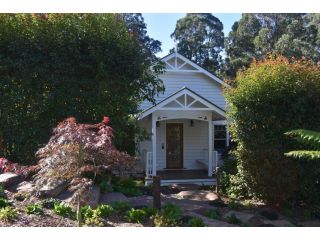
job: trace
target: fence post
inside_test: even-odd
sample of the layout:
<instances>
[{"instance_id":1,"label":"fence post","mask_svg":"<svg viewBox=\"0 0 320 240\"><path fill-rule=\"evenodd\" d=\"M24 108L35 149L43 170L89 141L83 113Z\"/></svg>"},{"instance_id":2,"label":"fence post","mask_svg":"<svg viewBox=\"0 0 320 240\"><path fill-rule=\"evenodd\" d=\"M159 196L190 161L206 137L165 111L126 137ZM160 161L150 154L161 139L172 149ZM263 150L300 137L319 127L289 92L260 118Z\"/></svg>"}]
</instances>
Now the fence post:
<instances>
[{"instance_id":1,"label":"fence post","mask_svg":"<svg viewBox=\"0 0 320 240\"><path fill-rule=\"evenodd\" d=\"M160 182L161 180L159 176L153 176L153 207L157 209L161 209L161 204L160 187Z\"/></svg>"},{"instance_id":2,"label":"fence post","mask_svg":"<svg viewBox=\"0 0 320 240\"><path fill-rule=\"evenodd\" d=\"M216 167L216 193L219 194L220 190L220 172L219 167Z\"/></svg>"}]
</instances>

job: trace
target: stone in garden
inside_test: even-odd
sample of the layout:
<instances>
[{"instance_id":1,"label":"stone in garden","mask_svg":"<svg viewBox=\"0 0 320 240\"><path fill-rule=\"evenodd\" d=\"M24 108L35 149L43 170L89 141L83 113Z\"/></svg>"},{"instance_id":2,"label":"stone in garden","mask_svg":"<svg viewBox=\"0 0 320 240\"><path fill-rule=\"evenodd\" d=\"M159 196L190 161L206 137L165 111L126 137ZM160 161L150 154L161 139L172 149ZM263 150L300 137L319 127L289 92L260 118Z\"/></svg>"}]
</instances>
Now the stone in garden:
<instances>
[{"instance_id":1,"label":"stone in garden","mask_svg":"<svg viewBox=\"0 0 320 240\"><path fill-rule=\"evenodd\" d=\"M0 185L4 186L2 187L4 188L8 188L22 181L23 179L20 175L13 173L7 172L9 173L6 173L0 174Z\"/></svg>"},{"instance_id":2,"label":"stone in garden","mask_svg":"<svg viewBox=\"0 0 320 240\"><path fill-rule=\"evenodd\" d=\"M24 181L20 183L19 183L16 188L17 191L20 192L32 192L34 189L35 185L30 182Z\"/></svg>"},{"instance_id":3,"label":"stone in garden","mask_svg":"<svg viewBox=\"0 0 320 240\"><path fill-rule=\"evenodd\" d=\"M238 211L236 211L230 210L232 211L228 211L223 217L225 219L226 219L231 216L234 215L240 220L241 220L241 222L245 223L249 223L254 218L254 214L247 213Z\"/></svg>"},{"instance_id":4,"label":"stone in garden","mask_svg":"<svg viewBox=\"0 0 320 240\"><path fill-rule=\"evenodd\" d=\"M309 220L307 221L299 222L298 224L299 226L310 227L320 227L320 220Z\"/></svg>"},{"instance_id":5,"label":"stone in garden","mask_svg":"<svg viewBox=\"0 0 320 240\"><path fill-rule=\"evenodd\" d=\"M192 200L199 201L211 201L215 200L219 198L216 193L212 192L213 191L201 190L185 190L187 191L182 191L176 195L179 198Z\"/></svg>"},{"instance_id":6,"label":"stone in garden","mask_svg":"<svg viewBox=\"0 0 320 240\"><path fill-rule=\"evenodd\" d=\"M142 195L143 196L132 197L128 199L128 200L131 205L131 206L135 207L144 206L152 206L153 204L153 198L152 196Z\"/></svg>"},{"instance_id":7,"label":"stone in garden","mask_svg":"<svg viewBox=\"0 0 320 240\"><path fill-rule=\"evenodd\" d=\"M128 202L129 200L124 194L117 192L112 192L110 193L105 193L101 195L100 202L105 204L109 204L113 202L121 201L125 201Z\"/></svg>"},{"instance_id":8,"label":"stone in garden","mask_svg":"<svg viewBox=\"0 0 320 240\"><path fill-rule=\"evenodd\" d=\"M271 224L275 226L276 227L294 227L295 225L287 220L281 219L283 220L266 220L265 219L264 224Z\"/></svg>"},{"instance_id":9,"label":"stone in garden","mask_svg":"<svg viewBox=\"0 0 320 240\"><path fill-rule=\"evenodd\" d=\"M222 221L214 219L209 218L204 216L200 214L198 214L194 212L189 212L185 215L196 217L202 219L202 220L206 226L211 227L234 227L237 225L230 224L224 221Z\"/></svg>"},{"instance_id":10,"label":"stone in garden","mask_svg":"<svg viewBox=\"0 0 320 240\"><path fill-rule=\"evenodd\" d=\"M38 194L39 192L39 197L55 197L65 190L67 186L67 182L63 180L55 179L51 179L39 189Z\"/></svg>"}]
</instances>

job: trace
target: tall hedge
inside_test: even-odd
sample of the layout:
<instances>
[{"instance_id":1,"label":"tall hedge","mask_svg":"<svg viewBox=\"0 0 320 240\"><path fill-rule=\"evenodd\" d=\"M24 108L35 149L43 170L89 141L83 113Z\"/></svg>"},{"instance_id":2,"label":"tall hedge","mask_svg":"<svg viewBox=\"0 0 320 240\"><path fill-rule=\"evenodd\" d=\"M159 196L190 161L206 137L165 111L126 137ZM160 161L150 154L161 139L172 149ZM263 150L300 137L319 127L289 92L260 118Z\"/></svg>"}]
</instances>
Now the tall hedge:
<instances>
[{"instance_id":1,"label":"tall hedge","mask_svg":"<svg viewBox=\"0 0 320 240\"><path fill-rule=\"evenodd\" d=\"M80 123L85 122L93 123L101 120L103 115L109 116L111 120L111 125L115 130L117 145L121 150L132 150L133 136L136 130L129 117L137 112L138 104L145 99L152 100L155 95L164 88L157 76L162 70L162 66L153 63L149 55L150 50L140 42L140 37L129 31L127 25L118 14L0 14L0 154L14 161L32 161L36 150L48 141L53 127L64 118L71 116L76 117ZM154 71L150 70L152 65Z\"/></svg>"},{"instance_id":2,"label":"tall hedge","mask_svg":"<svg viewBox=\"0 0 320 240\"><path fill-rule=\"evenodd\" d=\"M229 103L228 116L231 123L231 134L237 145L235 152L238 162L239 174L231 179L236 186L238 179L242 187L247 185L247 189L241 189L252 195L257 196L267 202L276 205L280 205L295 200L311 203L320 200L320 186L316 183L315 170L320 168L319 164L288 158L283 154L293 149L300 149L284 133L291 130L300 128L319 131L320 127L320 67L305 60L289 60L280 56L268 59L264 61L252 63L249 69L238 74L235 87L226 90L226 97Z\"/></svg>"}]
</instances>

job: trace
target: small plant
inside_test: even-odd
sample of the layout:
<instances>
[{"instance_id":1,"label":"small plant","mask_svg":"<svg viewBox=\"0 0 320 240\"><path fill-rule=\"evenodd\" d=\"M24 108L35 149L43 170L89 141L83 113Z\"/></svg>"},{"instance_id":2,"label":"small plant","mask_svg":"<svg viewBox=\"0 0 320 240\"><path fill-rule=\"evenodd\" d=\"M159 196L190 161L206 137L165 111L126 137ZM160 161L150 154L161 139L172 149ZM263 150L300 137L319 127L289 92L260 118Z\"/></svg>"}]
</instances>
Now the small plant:
<instances>
[{"instance_id":1,"label":"small plant","mask_svg":"<svg viewBox=\"0 0 320 240\"><path fill-rule=\"evenodd\" d=\"M145 211L147 217L151 217L157 214L158 210L156 208L150 207L146 207L142 209Z\"/></svg>"},{"instance_id":2,"label":"small plant","mask_svg":"<svg viewBox=\"0 0 320 240\"><path fill-rule=\"evenodd\" d=\"M221 217L220 213L217 211L213 210L209 210L209 211L205 213L205 216L212 219L220 219Z\"/></svg>"},{"instance_id":3,"label":"small plant","mask_svg":"<svg viewBox=\"0 0 320 240\"><path fill-rule=\"evenodd\" d=\"M237 225L242 224L242 221L235 216L235 214L231 214L231 215L227 217L227 222L231 224L236 224Z\"/></svg>"},{"instance_id":4,"label":"small plant","mask_svg":"<svg viewBox=\"0 0 320 240\"><path fill-rule=\"evenodd\" d=\"M56 214L64 217L68 217L73 218L75 216L75 212L73 211L71 207L66 204L61 202L62 203L55 203L54 205L54 209L53 209Z\"/></svg>"},{"instance_id":5,"label":"small plant","mask_svg":"<svg viewBox=\"0 0 320 240\"><path fill-rule=\"evenodd\" d=\"M109 205L101 204L103 205L99 205L95 211L95 215L102 218L106 218L112 215L114 211L113 207Z\"/></svg>"},{"instance_id":6,"label":"small plant","mask_svg":"<svg viewBox=\"0 0 320 240\"><path fill-rule=\"evenodd\" d=\"M114 185L114 191L123 193L124 195L132 197L134 196L138 196L142 195L142 193L139 187L140 187L141 183L138 181L136 181L131 178L129 178L125 179L117 180Z\"/></svg>"},{"instance_id":7,"label":"small plant","mask_svg":"<svg viewBox=\"0 0 320 240\"><path fill-rule=\"evenodd\" d=\"M188 220L187 225L187 226L192 227L204 227L206 226L203 221L202 219L196 217L192 217Z\"/></svg>"},{"instance_id":8,"label":"small plant","mask_svg":"<svg viewBox=\"0 0 320 240\"><path fill-rule=\"evenodd\" d=\"M230 201L228 205L229 208L234 210L238 210L242 208L242 207L241 203L240 203L236 201Z\"/></svg>"},{"instance_id":9,"label":"small plant","mask_svg":"<svg viewBox=\"0 0 320 240\"><path fill-rule=\"evenodd\" d=\"M243 202L243 206L247 209L252 209L254 206L254 202L252 200L248 199Z\"/></svg>"},{"instance_id":10,"label":"small plant","mask_svg":"<svg viewBox=\"0 0 320 240\"><path fill-rule=\"evenodd\" d=\"M32 205L28 205L25 209L25 212L28 214L42 215L44 213L43 210L43 209L40 204L30 204Z\"/></svg>"},{"instance_id":11,"label":"small plant","mask_svg":"<svg viewBox=\"0 0 320 240\"><path fill-rule=\"evenodd\" d=\"M58 203L56 204L60 204L61 202L61 200L53 198L47 198L49 199L45 199L41 201L41 204L43 208L49 209L53 209L55 204Z\"/></svg>"},{"instance_id":12,"label":"small plant","mask_svg":"<svg viewBox=\"0 0 320 240\"><path fill-rule=\"evenodd\" d=\"M103 180L99 185L101 192L105 193L106 192L113 192L114 190L112 186L113 185L111 185L105 180Z\"/></svg>"},{"instance_id":13,"label":"small plant","mask_svg":"<svg viewBox=\"0 0 320 240\"><path fill-rule=\"evenodd\" d=\"M102 227L104 226L103 221L104 220L99 217L95 215L92 216L92 217L85 219L85 226L95 226Z\"/></svg>"},{"instance_id":14,"label":"small plant","mask_svg":"<svg viewBox=\"0 0 320 240\"><path fill-rule=\"evenodd\" d=\"M91 210L93 209L89 206L84 206L80 208L81 215L83 219L85 219L92 218L94 214L94 210Z\"/></svg>"},{"instance_id":15,"label":"small plant","mask_svg":"<svg viewBox=\"0 0 320 240\"><path fill-rule=\"evenodd\" d=\"M133 208L126 213L126 218L127 218L129 222L140 223L141 223L145 220L147 216L146 212L142 209L133 209Z\"/></svg>"},{"instance_id":16,"label":"small plant","mask_svg":"<svg viewBox=\"0 0 320 240\"><path fill-rule=\"evenodd\" d=\"M10 205L9 201L4 198L0 197L0 209L3 208L4 208Z\"/></svg>"},{"instance_id":17,"label":"small plant","mask_svg":"<svg viewBox=\"0 0 320 240\"><path fill-rule=\"evenodd\" d=\"M180 225L182 216L181 209L177 206L174 205L170 203L168 203L163 207L163 211L159 213L156 214L153 218L153 219L155 226L162 227L176 226Z\"/></svg>"},{"instance_id":18,"label":"small plant","mask_svg":"<svg viewBox=\"0 0 320 240\"><path fill-rule=\"evenodd\" d=\"M114 210L118 212L124 213L130 209L131 207L129 203L124 201L116 201L118 202L114 202L111 204Z\"/></svg>"},{"instance_id":19,"label":"small plant","mask_svg":"<svg viewBox=\"0 0 320 240\"><path fill-rule=\"evenodd\" d=\"M0 220L6 222L10 222L15 220L16 218L17 220L18 215L17 210L12 207L8 206L7 207L1 208L0 211Z\"/></svg>"}]
</instances>

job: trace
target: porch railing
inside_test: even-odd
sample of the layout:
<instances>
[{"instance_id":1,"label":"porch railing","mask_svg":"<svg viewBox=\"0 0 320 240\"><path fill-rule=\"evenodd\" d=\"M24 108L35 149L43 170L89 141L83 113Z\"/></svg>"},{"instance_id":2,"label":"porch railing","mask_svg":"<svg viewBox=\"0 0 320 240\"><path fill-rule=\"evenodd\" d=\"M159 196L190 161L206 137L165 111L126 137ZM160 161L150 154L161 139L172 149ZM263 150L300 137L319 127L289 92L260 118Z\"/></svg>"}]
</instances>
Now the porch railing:
<instances>
[{"instance_id":1,"label":"porch railing","mask_svg":"<svg viewBox=\"0 0 320 240\"><path fill-rule=\"evenodd\" d=\"M152 170L153 166L152 165L152 152L147 152L146 155L146 176L147 178L151 178L152 176Z\"/></svg>"},{"instance_id":2,"label":"porch railing","mask_svg":"<svg viewBox=\"0 0 320 240\"><path fill-rule=\"evenodd\" d=\"M214 173L215 173L216 168L218 165L218 152L216 151L212 151L212 160L209 160L208 158L208 176L212 176L213 174Z\"/></svg>"}]
</instances>

